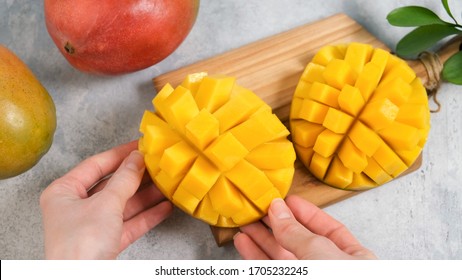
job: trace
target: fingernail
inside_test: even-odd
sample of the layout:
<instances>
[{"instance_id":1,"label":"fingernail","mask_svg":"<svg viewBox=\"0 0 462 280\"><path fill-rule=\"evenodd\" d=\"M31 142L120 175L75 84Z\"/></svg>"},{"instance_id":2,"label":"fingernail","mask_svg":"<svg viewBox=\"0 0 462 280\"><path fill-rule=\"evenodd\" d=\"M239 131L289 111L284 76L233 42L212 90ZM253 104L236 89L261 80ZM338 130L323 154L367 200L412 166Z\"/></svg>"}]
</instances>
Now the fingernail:
<instances>
[{"instance_id":1,"label":"fingernail","mask_svg":"<svg viewBox=\"0 0 462 280\"><path fill-rule=\"evenodd\" d=\"M275 198L271 203L271 208L270 206L271 211L276 218L281 219L287 219L292 217L290 210L286 205L283 199L279 198Z\"/></svg>"},{"instance_id":2,"label":"fingernail","mask_svg":"<svg viewBox=\"0 0 462 280\"><path fill-rule=\"evenodd\" d=\"M134 171L139 172L145 169L143 168L145 167L143 154L142 154L138 151L134 150L136 151L131 152L129 156L128 156L126 160L125 167Z\"/></svg>"}]
</instances>

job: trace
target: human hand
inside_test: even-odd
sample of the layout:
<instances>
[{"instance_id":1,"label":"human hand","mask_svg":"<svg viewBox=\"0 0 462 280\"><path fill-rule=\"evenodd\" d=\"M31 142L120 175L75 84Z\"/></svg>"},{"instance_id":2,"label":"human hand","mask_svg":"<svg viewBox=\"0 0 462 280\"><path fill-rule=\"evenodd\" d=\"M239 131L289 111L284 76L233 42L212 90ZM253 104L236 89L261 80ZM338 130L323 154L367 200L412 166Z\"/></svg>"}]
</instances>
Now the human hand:
<instances>
[{"instance_id":1,"label":"human hand","mask_svg":"<svg viewBox=\"0 0 462 280\"><path fill-rule=\"evenodd\" d=\"M148 176L143 176L146 171L142 154L136 150L137 142L133 141L86 159L65 175L51 183L44 191L40 198L43 220L45 240L45 256L49 259L114 259L125 248L168 217L172 210L172 206L152 183Z\"/></svg>"},{"instance_id":2,"label":"human hand","mask_svg":"<svg viewBox=\"0 0 462 280\"><path fill-rule=\"evenodd\" d=\"M285 201L277 198L271 204L267 215L263 220L270 230L261 222L254 223L241 228L241 232L234 237L234 245L243 259L376 259L375 255L370 251L362 246L344 225L334 219L315 205L297 196L288 196Z\"/></svg>"}]
</instances>

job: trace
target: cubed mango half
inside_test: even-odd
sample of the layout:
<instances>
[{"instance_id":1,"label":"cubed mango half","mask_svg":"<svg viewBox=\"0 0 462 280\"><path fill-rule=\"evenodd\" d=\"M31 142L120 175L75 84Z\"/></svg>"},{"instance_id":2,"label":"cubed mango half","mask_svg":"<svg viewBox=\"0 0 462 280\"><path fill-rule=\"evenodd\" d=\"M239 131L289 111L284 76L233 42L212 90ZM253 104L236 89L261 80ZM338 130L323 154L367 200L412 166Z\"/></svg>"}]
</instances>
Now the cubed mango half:
<instances>
[{"instance_id":1,"label":"cubed mango half","mask_svg":"<svg viewBox=\"0 0 462 280\"><path fill-rule=\"evenodd\" d=\"M188 75L182 83L175 88L168 83L153 100L154 112L146 111L140 124L140 130L143 135L139 141L140 152L144 153L147 170L161 192L177 206L187 213L211 225L222 227L238 227L257 220L266 215L270 203L275 197L285 198L293 179L296 154L292 143L287 138L289 131L273 113L271 108L250 90L238 85L235 78L220 75L210 76L203 72Z\"/></svg>"},{"instance_id":2,"label":"cubed mango half","mask_svg":"<svg viewBox=\"0 0 462 280\"><path fill-rule=\"evenodd\" d=\"M345 45L322 47L308 64L300 79L295 91L290 114L290 127L297 156L314 176L325 183L334 187L351 190L363 190L379 186L399 176L413 164L420 154L428 136L430 128L430 115L426 92L420 80L406 62L384 50L363 43L352 43Z\"/></svg>"}]
</instances>

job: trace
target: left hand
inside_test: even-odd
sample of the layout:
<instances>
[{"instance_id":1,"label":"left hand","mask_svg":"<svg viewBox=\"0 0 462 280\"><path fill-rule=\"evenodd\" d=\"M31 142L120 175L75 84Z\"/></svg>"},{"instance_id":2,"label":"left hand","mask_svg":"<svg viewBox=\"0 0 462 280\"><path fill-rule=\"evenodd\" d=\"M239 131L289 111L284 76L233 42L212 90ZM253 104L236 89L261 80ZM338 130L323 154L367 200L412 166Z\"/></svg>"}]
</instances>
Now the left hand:
<instances>
[{"instance_id":1,"label":"left hand","mask_svg":"<svg viewBox=\"0 0 462 280\"><path fill-rule=\"evenodd\" d=\"M41 195L40 202L42 211L45 236L45 254L47 259L115 259L121 251L168 217L172 210L172 206L152 183L148 176L143 176L146 171L142 154L136 150L138 142L134 141L88 158L62 177L54 181Z\"/></svg>"}]
</instances>

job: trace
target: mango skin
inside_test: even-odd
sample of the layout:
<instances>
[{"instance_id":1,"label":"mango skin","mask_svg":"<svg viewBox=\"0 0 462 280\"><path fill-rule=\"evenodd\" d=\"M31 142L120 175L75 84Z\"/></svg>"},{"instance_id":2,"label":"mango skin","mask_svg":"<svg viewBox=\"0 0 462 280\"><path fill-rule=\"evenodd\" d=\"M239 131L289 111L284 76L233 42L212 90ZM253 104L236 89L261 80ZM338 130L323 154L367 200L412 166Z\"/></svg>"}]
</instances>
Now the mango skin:
<instances>
[{"instance_id":1,"label":"mango skin","mask_svg":"<svg viewBox=\"0 0 462 280\"><path fill-rule=\"evenodd\" d=\"M82 71L96 74L115 75L133 72L152 66L170 55L184 40L195 23L199 7L199 0L147 0L143 1L89 0L70 1L54 0L44 0L44 10L46 27L52 39L59 50L72 66Z\"/></svg>"},{"instance_id":2,"label":"mango skin","mask_svg":"<svg viewBox=\"0 0 462 280\"><path fill-rule=\"evenodd\" d=\"M16 176L32 168L47 152L52 145L54 133L56 128L56 111L54 103L47 91L36 78L26 65L12 52L4 46L0 45L0 156L0 179L4 179Z\"/></svg>"}]
</instances>

